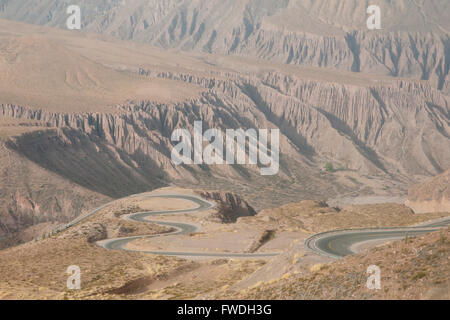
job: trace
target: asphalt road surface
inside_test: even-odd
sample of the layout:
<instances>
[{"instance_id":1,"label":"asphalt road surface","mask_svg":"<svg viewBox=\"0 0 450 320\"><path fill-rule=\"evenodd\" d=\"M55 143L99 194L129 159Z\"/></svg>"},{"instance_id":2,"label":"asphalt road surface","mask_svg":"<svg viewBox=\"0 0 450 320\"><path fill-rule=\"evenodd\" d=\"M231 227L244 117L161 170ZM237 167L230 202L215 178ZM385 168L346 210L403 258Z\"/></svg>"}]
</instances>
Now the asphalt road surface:
<instances>
[{"instance_id":1,"label":"asphalt road surface","mask_svg":"<svg viewBox=\"0 0 450 320\"><path fill-rule=\"evenodd\" d=\"M306 247L319 254L335 258L340 258L356 253L352 250L356 245L371 241L376 241L380 242L398 239L402 239L407 236L415 236L439 230L440 228L448 226L450 223L450 217L423 224L419 226L399 228L377 228L371 229L349 230L335 231L320 233L312 236L305 240L305 245Z\"/></svg>"}]
</instances>

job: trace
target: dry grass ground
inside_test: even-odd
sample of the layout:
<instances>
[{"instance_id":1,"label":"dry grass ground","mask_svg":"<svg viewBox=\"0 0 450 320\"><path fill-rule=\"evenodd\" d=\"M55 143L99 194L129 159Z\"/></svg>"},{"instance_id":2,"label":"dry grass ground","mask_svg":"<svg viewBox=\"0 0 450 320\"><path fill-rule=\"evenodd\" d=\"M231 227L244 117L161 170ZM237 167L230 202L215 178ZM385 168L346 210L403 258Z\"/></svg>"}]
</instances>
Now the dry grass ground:
<instances>
[{"instance_id":1,"label":"dry grass ground","mask_svg":"<svg viewBox=\"0 0 450 320\"><path fill-rule=\"evenodd\" d=\"M95 296L122 287L131 281L148 276L160 276L165 272L172 271L182 266L189 265L189 262L178 259L123 252L112 252L88 243L85 239L48 239L37 242L30 243L0 252L0 272L1 276L0 287L2 298L24 298L57 299ZM82 276L82 291L68 291L66 287L67 276L66 271L69 265L77 265L81 268ZM149 268L155 269L158 265L161 271L156 274L149 273ZM47 295L40 294L43 290Z\"/></svg>"},{"instance_id":2,"label":"dry grass ground","mask_svg":"<svg viewBox=\"0 0 450 320\"><path fill-rule=\"evenodd\" d=\"M197 262L176 258L118 251L109 251L88 243L85 239L48 239L23 245L0 252L0 299L167 299L171 298L186 299L193 298L200 294L210 292L224 287L228 287L241 280L259 268L265 262L259 261L219 260L215 261ZM65 287L68 276L66 270L69 265L78 265L82 273L82 290L69 290Z\"/></svg>"},{"instance_id":3,"label":"dry grass ground","mask_svg":"<svg viewBox=\"0 0 450 320\"><path fill-rule=\"evenodd\" d=\"M450 299L450 228L416 238L398 241L371 249L370 251L351 256L330 264L318 264L311 267L308 275L286 274L280 278L264 283L260 283L251 288L243 290L239 292L231 291L220 293L220 298L235 299L391 299ZM368 277L367 268L371 265L377 265L381 270L381 290L369 290L366 285Z\"/></svg>"}]
</instances>

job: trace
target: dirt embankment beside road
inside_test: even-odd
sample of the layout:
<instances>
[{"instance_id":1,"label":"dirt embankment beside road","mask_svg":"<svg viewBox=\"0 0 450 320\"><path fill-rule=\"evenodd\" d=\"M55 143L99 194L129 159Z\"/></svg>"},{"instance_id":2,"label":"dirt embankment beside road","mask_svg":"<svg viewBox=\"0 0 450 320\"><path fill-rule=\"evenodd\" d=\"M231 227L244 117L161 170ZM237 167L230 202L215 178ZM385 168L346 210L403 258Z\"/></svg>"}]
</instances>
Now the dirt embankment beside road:
<instances>
[{"instance_id":1,"label":"dirt embankment beside road","mask_svg":"<svg viewBox=\"0 0 450 320\"><path fill-rule=\"evenodd\" d=\"M443 173L421 184L416 185L411 188L408 193L408 199L406 200L405 204L413 209L417 213L442 212L450 212L450 169Z\"/></svg>"}]
</instances>

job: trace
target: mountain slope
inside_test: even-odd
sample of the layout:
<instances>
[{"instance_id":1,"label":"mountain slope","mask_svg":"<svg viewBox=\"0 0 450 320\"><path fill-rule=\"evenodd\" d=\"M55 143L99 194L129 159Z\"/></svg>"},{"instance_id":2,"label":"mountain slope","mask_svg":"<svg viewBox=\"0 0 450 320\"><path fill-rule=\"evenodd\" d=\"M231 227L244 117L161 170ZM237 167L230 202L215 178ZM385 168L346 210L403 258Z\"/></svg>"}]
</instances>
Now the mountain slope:
<instances>
[{"instance_id":1,"label":"mountain slope","mask_svg":"<svg viewBox=\"0 0 450 320\"><path fill-rule=\"evenodd\" d=\"M45 70L45 79L55 79L66 66L64 56L81 57L73 65L76 71L88 68L92 71L91 78L117 73L125 78L117 78L117 85L110 90L129 84L129 79L134 78L141 83L171 82L170 91L177 92L184 88L191 88L191 96L187 95L180 102L172 101L161 102L151 91L143 91L148 95L123 102L118 101L112 106L105 100L104 105L111 109L102 111L69 108L71 112L67 112L65 106L38 108L39 105L3 102L0 111L4 117L38 121L45 127L62 129L39 136L30 133L11 140L10 145L40 164L63 175L74 170L68 170L69 159L55 163L56 155L71 154L67 149L78 150L72 157L90 154L89 147L92 142L97 150L111 150L111 156L141 177L140 181L149 181L144 177L167 176L173 180L198 181L199 177L214 175L226 182L231 176L239 180L254 176L259 181L257 168L246 168L217 166L210 170L202 167L177 167L170 161L171 133L177 128L193 129L193 119L204 121L204 128L281 128L281 171L278 178L300 184L307 174L309 180L336 179L341 191L356 189L361 186L346 176L354 176L358 182L365 175L374 175L383 180L408 181L412 175L435 175L450 167L450 145L449 102L447 97L426 82L391 80L387 78L359 78L352 81L350 76L342 85L337 72L313 72L302 69L284 69L282 65L273 64L266 66L260 61L237 61L233 58L221 57L220 68L200 60L215 61L210 56L190 58L178 55L167 57L165 64L193 60L179 69L153 62L153 56L134 65L109 55L96 56L96 47L89 47L90 40L61 31L49 32L44 43L53 42L59 50L53 50L54 68L46 68L47 62L39 60L42 52L38 51L24 61L34 61L33 68ZM35 74L22 73L20 68L11 68L10 75L30 84L39 91L48 90L47 82L34 78ZM328 160L339 170L334 174L316 175ZM108 52L115 52L122 45L116 42L103 42ZM312 185L306 195L316 198L324 191ZM27 47L18 46L5 51L20 56ZM70 107L73 92L61 90L61 94ZM12 82L9 90L20 90L20 84ZM124 196L121 192L107 191L110 196ZM259 72L250 76L246 73L257 67ZM75 91L83 96L87 89L83 88ZM86 170L76 170L77 175ZM87 179L77 178L78 183ZM108 188L115 184L105 183Z\"/></svg>"},{"instance_id":2,"label":"mountain slope","mask_svg":"<svg viewBox=\"0 0 450 320\"><path fill-rule=\"evenodd\" d=\"M431 212L450 212L450 170L448 170L443 173L433 178L428 180L421 184L416 185L410 188L406 205L412 208L416 213Z\"/></svg>"},{"instance_id":3,"label":"mountain slope","mask_svg":"<svg viewBox=\"0 0 450 320\"><path fill-rule=\"evenodd\" d=\"M397 1L379 0L371 2L380 6L382 15L382 31L369 31L366 26L368 2L353 0L328 0L312 1L308 0L260 1L252 0L240 1L236 0L220 1L190 0L150 1L138 0L125 3L117 0L104 0L93 2L74 1L70 4L79 4L83 13L82 26L84 31L101 33L124 39L149 43L164 48L173 48L190 51L251 56L282 63L314 66L398 77L411 77L430 81L435 88L449 93L450 29L450 3L445 0L429 0L425 1L405 0ZM65 4L57 0L34 1L28 0L2 0L3 8L0 17L36 24L65 27L67 17Z\"/></svg>"},{"instance_id":4,"label":"mountain slope","mask_svg":"<svg viewBox=\"0 0 450 320\"><path fill-rule=\"evenodd\" d=\"M289 66L254 58L165 51L146 45L110 39L97 35L76 33L0 20L3 32L0 37L8 43L0 52L0 69L9 71L0 75L5 81L0 84L6 94L0 96L0 134L6 147L5 151L27 159L64 180L106 197L116 198L173 184L181 186L230 191L244 195L257 210L305 199L331 199L339 195L367 195L400 196L405 194L409 186L425 176L435 175L450 167L450 141L449 98L428 82L298 66ZM175 165L171 160L171 133L178 128L193 130L194 120L202 120L204 128L230 129L280 129L280 171L276 176L263 177L256 166L246 165L225 166ZM1 195L4 200L13 197L17 190L10 188ZM47 206L48 198L31 198L41 207ZM77 75L69 78L75 81L64 81L66 74ZM37 99L33 92L42 92L41 99ZM333 166L333 170L324 170L325 164ZM76 209L69 214L75 215L81 211Z\"/></svg>"},{"instance_id":5,"label":"mountain slope","mask_svg":"<svg viewBox=\"0 0 450 320\"><path fill-rule=\"evenodd\" d=\"M366 300L374 300L387 299L394 300L417 299L437 299L448 300L450 296L450 291L448 259L450 247L449 236L450 232L448 228L440 231L407 240L396 241L370 249L355 255L348 256L341 260L326 264L319 264L312 266L310 272L286 273L280 278L265 282L261 282L252 287L239 290L225 289L207 298L228 299L248 299L252 300L265 299L309 300L313 299ZM366 285L369 275L366 269L371 265L377 265L381 270L381 290L369 290ZM298 260L298 256L293 256L290 260L294 264Z\"/></svg>"}]
</instances>

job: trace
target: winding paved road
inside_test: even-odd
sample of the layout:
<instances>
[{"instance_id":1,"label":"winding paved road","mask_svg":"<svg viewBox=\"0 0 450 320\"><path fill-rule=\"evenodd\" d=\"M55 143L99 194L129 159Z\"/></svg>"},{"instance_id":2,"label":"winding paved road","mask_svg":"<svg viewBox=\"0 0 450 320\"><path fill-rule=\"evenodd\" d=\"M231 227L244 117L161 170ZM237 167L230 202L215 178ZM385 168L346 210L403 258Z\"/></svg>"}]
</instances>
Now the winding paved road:
<instances>
[{"instance_id":1,"label":"winding paved road","mask_svg":"<svg viewBox=\"0 0 450 320\"><path fill-rule=\"evenodd\" d=\"M145 223L153 223L174 228L173 232L154 235L136 236L102 240L97 242L97 245L109 250L118 250L138 252L172 256L193 257L238 258L262 258L273 257L280 253L235 253L203 252L161 251L139 250L134 250L126 248L127 244L134 240L155 237L166 237L186 234L198 231L199 227L195 224L178 222L147 220L146 218L153 216L198 212L210 209L216 205L197 196L180 194L156 194L154 195L134 195L129 197L159 198L180 199L194 202L198 206L194 208L165 211L152 211L135 213L124 216L124 219ZM353 249L358 245L371 242L381 242L390 240L401 239L407 235L414 236L439 230L441 228L450 225L450 217L446 217L438 220L411 227L389 228L375 228L332 231L316 234L305 240L305 246L316 253L326 256L339 259L347 255L354 254L356 250ZM58 231L66 229L88 218L112 203L108 203L74 220Z\"/></svg>"},{"instance_id":2,"label":"winding paved road","mask_svg":"<svg viewBox=\"0 0 450 320\"><path fill-rule=\"evenodd\" d=\"M180 199L190 201L196 203L197 207L188 209L140 212L124 216L124 219L145 223L152 223L171 227L176 230L172 232L154 235L128 237L102 240L97 242L97 245L110 250L118 250L149 253L154 254L173 256L194 257L236 258L264 258L276 256L279 253L247 253L191 252L165 251L133 250L125 247L130 242L139 239L158 237L166 237L186 234L198 231L199 227L193 224L187 223L164 221L147 220L146 218L152 216L197 212L210 209L216 205L197 196L173 194L159 194L157 195L145 195L144 198L159 198ZM94 213L98 211L98 208Z\"/></svg>"},{"instance_id":3,"label":"winding paved road","mask_svg":"<svg viewBox=\"0 0 450 320\"><path fill-rule=\"evenodd\" d=\"M333 258L341 258L347 255L353 254L356 252L352 249L357 245L369 242L379 242L391 240L402 239L407 236L415 236L435 231L450 224L450 217L446 217L446 218L422 224L418 226L411 227L389 228L358 229L350 230L331 231L317 234L310 237L305 241L305 246L316 253Z\"/></svg>"}]
</instances>

